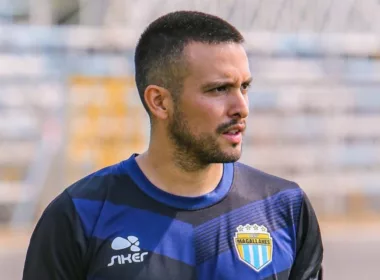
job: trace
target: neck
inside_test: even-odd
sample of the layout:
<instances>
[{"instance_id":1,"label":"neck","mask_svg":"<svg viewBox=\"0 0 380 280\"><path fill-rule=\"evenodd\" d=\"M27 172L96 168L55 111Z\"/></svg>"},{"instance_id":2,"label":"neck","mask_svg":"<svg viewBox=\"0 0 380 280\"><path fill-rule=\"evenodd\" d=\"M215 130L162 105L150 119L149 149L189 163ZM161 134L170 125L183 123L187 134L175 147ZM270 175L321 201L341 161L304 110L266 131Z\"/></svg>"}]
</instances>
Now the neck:
<instances>
[{"instance_id":1,"label":"neck","mask_svg":"<svg viewBox=\"0 0 380 280\"><path fill-rule=\"evenodd\" d=\"M163 145L154 145L154 143L150 143L149 148L146 152L135 158L139 166L147 178L157 187L169 193L180 196L194 197L206 194L214 190L220 181L223 173L223 164L209 164L205 165L185 164L183 163L187 162L184 154L179 155L167 147L163 147Z\"/></svg>"}]
</instances>

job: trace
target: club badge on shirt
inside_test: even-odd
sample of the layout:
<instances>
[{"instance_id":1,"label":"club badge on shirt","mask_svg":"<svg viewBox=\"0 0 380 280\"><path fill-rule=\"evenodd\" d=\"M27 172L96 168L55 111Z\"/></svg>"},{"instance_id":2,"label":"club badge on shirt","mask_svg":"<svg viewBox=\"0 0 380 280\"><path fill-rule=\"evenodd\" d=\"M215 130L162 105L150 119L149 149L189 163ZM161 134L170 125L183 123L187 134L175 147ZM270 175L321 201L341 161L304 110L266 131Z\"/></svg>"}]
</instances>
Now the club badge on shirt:
<instances>
[{"instance_id":1,"label":"club badge on shirt","mask_svg":"<svg viewBox=\"0 0 380 280\"><path fill-rule=\"evenodd\" d=\"M270 234L265 226L260 226L256 224L252 225L247 224L246 226L241 225L237 227L237 231L234 238L235 247L240 260L256 271L258 272L268 265L272 261L273 245L272 239Z\"/></svg>"}]
</instances>

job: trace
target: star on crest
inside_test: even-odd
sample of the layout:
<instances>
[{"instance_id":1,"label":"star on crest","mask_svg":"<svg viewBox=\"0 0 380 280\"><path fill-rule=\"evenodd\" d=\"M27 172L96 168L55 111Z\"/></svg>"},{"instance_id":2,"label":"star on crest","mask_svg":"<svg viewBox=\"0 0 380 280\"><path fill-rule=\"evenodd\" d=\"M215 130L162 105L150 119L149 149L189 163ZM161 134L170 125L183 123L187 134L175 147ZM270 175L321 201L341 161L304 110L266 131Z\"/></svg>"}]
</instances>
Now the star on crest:
<instances>
[{"instance_id":1,"label":"star on crest","mask_svg":"<svg viewBox=\"0 0 380 280\"><path fill-rule=\"evenodd\" d=\"M256 224L250 225L251 224L248 224L244 225L240 225L237 227L237 231L243 233L243 232L248 233L267 233L268 231L268 229L263 225L259 226L261 225Z\"/></svg>"},{"instance_id":2,"label":"star on crest","mask_svg":"<svg viewBox=\"0 0 380 280\"><path fill-rule=\"evenodd\" d=\"M236 229L239 231L243 231L244 229L245 228L241 225Z\"/></svg>"}]
</instances>

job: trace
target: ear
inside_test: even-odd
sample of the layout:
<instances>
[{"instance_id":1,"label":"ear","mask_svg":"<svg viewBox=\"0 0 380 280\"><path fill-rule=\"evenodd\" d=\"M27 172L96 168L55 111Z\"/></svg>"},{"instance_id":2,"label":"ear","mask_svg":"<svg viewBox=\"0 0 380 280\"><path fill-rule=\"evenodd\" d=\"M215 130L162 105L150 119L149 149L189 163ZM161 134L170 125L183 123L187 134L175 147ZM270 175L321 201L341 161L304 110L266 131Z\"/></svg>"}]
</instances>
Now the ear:
<instances>
[{"instance_id":1,"label":"ear","mask_svg":"<svg viewBox=\"0 0 380 280\"><path fill-rule=\"evenodd\" d=\"M169 115L171 107L171 99L170 92L166 89L162 87L154 85L149 85L145 90L144 94L144 98L147 105L150 111L153 116L159 119L167 119Z\"/></svg>"}]
</instances>

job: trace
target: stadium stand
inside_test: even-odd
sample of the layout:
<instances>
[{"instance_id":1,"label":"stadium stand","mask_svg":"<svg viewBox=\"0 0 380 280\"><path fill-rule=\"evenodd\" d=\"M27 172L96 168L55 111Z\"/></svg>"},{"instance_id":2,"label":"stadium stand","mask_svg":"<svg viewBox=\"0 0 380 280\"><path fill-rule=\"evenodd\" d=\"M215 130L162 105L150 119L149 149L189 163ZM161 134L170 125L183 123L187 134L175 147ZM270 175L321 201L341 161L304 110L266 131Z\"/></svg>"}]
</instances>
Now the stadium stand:
<instances>
[{"instance_id":1,"label":"stadium stand","mask_svg":"<svg viewBox=\"0 0 380 280\"><path fill-rule=\"evenodd\" d=\"M142 110L133 83L133 48L141 29L153 18L173 10L194 9L219 15L228 20L245 32L251 67L255 80L250 99L251 115L243 160L265 171L297 181L311 196L319 213L329 215L336 210L340 216L357 210L350 202L357 200L365 212L379 212L379 208L361 201L376 201L379 192L376 188L379 182L380 94L379 40L375 35L379 28L379 1L343 1L323 0L310 3L300 0L278 0L190 1L142 0L137 2L114 0L105 5L102 1L54 1L34 0L29 4L25 1L3 1L0 34L0 79L2 83L0 98L0 204L10 210L2 212L4 221L24 220L18 214L26 211L19 205L28 204L29 213L36 213L36 209L65 186L86 173L124 158L132 151L141 150L146 144L149 128L146 116ZM330 197L337 197L342 208L327 206ZM39 23L34 26L25 26L26 23ZM129 131L135 131L131 139Z\"/></svg>"},{"instance_id":2,"label":"stadium stand","mask_svg":"<svg viewBox=\"0 0 380 280\"><path fill-rule=\"evenodd\" d=\"M311 198L320 219L326 247L325 268L326 279L378 279L376 265L379 258L380 174L380 41L378 36L380 29L380 2L376 0L357 1L353 0L150 0L0 0L0 263L1 279L19 279L31 228L40 212L53 197L70 183L93 170L123 159L132 152L141 151L147 144L149 125L133 85L133 52L138 35L151 20L170 11L183 9L203 11L218 15L228 20L244 32L254 80L250 95L250 107L251 111L242 161L251 164L264 171L288 178L300 184ZM26 226L26 231L18 231L18 226Z\"/></svg>"},{"instance_id":3,"label":"stadium stand","mask_svg":"<svg viewBox=\"0 0 380 280\"><path fill-rule=\"evenodd\" d=\"M128 41L109 35L109 30L83 28L73 29L60 29L58 36L48 28L35 27L26 31L21 28L11 29L14 40L9 41L7 29L3 29L0 45L3 50L1 56L0 78L3 82L0 104L1 150L0 154L1 182L1 204L8 206L9 211L2 211L5 221L25 221L18 213L25 213L25 203L29 213L35 213L42 201L48 201L50 197L46 194L54 194L79 177L101 167L123 159L131 152L142 150L146 143L149 127L133 83L132 47ZM378 63L375 59L336 56L323 56L314 46L307 56L297 54L298 48L305 51L305 41L280 37L272 39L272 51L266 54L254 47L248 49L255 81L251 92L250 103L251 112L243 161L265 171L297 181L310 194L320 215L345 215L352 212L380 212L374 203L362 203L370 199L374 202L379 194L376 188L379 181L380 153L379 149L380 129L380 100L378 96L380 85L377 73ZM293 46L294 55L284 51L284 41ZM61 167L51 164L60 158L65 160ZM113 34L119 34L122 30L113 30ZM356 208L366 206L361 211ZM73 36L81 40L72 40Z\"/></svg>"}]
</instances>

